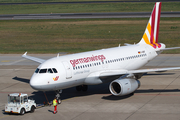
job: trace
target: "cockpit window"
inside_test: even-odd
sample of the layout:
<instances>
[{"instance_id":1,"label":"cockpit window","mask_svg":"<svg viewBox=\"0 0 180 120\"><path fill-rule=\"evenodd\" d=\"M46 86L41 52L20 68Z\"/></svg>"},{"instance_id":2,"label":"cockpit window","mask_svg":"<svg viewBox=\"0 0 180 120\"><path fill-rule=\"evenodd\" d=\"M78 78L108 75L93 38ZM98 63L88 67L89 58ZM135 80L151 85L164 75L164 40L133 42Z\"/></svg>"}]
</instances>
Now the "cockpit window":
<instances>
[{"instance_id":1,"label":"cockpit window","mask_svg":"<svg viewBox=\"0 0 180 120\"><path fill-rule=\"evenodd\" d=\"M58 73L56 69L54 68L52 68L54 72L54 73Z\"/></svg>"},{"instance_id":2,"label":"cockpit window","mask_svg":"<svg viewBox=\"0 0 180 120\"><path fill-rule=\"evenodd\" d=\"M35 71L35 73L38 73L39 72L39 68L38 67Z\"/></svg>"},{"instance_id":3,"label":"cockpit window","mask_svg":"<svg viewBox=\"0 0 180 120\"><path fill-rule=\"evenodd\" d=\"M39 73L46 73L47 69L40 69Z\"/></svg>"},{"instance_id":4,"label":"cockpit window","mask_svg":"<svg viewBox=\"0 0 180 120\"><path fill-rule=\"evenodd\" d=\"M37 68L35 71L35 73L58 73L58 71L54 68L42 69Z\"/></svg>"},{"instance_id":5,"label":"cockpit window","mask_svg":"<svg viewBox=\"0 0 180 120\"><path fill-rule=\"evenodd\" d=\"M50 69L48 69L48 73L52 73L54 72Z\"/></svg>"}]
</instances>

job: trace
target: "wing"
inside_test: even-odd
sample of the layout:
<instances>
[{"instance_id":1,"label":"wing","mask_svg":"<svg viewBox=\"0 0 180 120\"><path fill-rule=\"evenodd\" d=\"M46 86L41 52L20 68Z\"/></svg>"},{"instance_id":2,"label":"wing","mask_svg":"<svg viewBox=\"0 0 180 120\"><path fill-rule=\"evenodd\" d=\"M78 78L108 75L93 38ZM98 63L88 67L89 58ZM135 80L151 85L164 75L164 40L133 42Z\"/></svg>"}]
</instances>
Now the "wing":
<instances>
[{"instance_id":1,"label":"wing","mask_svg":"<svg viewBox=\"0 0 180 120\"><path fill-rule=\"evenodd\" d=\"M23 57L30 60L40 63L42 63L46 61L46 60L34 57L28 56L27 57L27 52L26 52L21 56Z\"/></svg>"},{"instance_id":2,"label":"wing","mask_svg":"<svg viewBox=\"0 0 180 120\"><path fill-rule=\"evenodd\" d=\"M153 72L157 72L171 70L175 70L180 69L180 67L172 67L168 68L162 68L148 69L133 70L114 70L104 71L100 73L99 77L113 76L118 75L133 74L142 73Z\"/></svg>"},{"instance_id":3,"label":"wing","mask_svg":"<svg viewBox=\"0 0 180 120\"><path fill-rule=\"evenodd\" d=\"M147 69L134 70L130 70L129 69L128 74L135 73L141 73L154 72L166 71L171 70L175 70L180 69L180 67L171 67L169 68L161 68Z\"/></svg>"}]
</instances>

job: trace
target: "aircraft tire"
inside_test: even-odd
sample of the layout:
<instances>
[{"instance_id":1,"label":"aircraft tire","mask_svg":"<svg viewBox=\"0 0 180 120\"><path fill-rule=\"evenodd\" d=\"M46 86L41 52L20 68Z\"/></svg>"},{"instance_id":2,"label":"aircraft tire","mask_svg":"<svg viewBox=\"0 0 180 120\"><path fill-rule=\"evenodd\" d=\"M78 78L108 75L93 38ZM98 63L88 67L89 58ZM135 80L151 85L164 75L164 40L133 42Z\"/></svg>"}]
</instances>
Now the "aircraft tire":
<instances>
[{"instance_id":1,"label":"aircraft tire","mask_svg":"<svg viewBox=\"0 0 180 120\"><path fill-rule=\"evenodd\" d=\"M57 100L58 104L61 104L62 100L60 99Z\"/></svg>"}]
</instances>

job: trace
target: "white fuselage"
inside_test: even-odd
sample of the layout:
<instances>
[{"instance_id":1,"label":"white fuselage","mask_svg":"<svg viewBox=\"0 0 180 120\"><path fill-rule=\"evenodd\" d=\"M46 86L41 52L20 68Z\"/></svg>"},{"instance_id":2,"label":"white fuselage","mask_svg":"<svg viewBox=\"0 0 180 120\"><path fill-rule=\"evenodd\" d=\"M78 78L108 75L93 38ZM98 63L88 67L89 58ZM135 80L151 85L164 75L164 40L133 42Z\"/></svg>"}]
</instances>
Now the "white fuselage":
<instances>
[{"instance_id":1,"label":"white fuselage","mask_svg":"<svg viewBox=\"0 0 180 120\"><path fill-rule=\"evenodd\" d=\"M85 84L86 85L91 85L103 83L104 81L98 77L102 72L114 70L133 70L138 69L148 63L151 59L155 58L158 54L152 46L146 44L140 45L141 44L137 44L135 45L125 46L99 50L68 55L56 57L50 59L46 61L39 66L37 71L41 71L41 73L40 72L34 73L30 81L30 84L32 88L39 90L45 91L58 90ZM52 69L52 68L57 70L57 73L55 73ZM165 47L162 43L162 48L166 48ZM54 72L49 72L47 71L52 71L51 70ZM43 70L47 72L43 72L42 73ZM98 76L96 77L93 76Z\"/></svg>"}]
</instances>

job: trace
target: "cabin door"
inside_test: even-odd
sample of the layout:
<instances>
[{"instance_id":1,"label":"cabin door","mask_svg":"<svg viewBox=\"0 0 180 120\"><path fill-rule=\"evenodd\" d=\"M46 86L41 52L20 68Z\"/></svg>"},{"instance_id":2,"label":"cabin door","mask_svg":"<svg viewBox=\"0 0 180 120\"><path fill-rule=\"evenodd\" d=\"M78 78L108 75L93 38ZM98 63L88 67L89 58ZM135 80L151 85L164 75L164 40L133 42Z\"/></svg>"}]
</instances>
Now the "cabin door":
<instances>
[{"instance_id":1,"label":"cabin door","mask_svg":"<svg viewBox=\"0 0 180 120\"><path fill-rule=\"evenodd\" d=\"M70 68L70 65L65 61L63 62L62 62L65 68L66 72L66 79L68 79L72 78L72 72Z\"/></svg>"}]
</instances>

